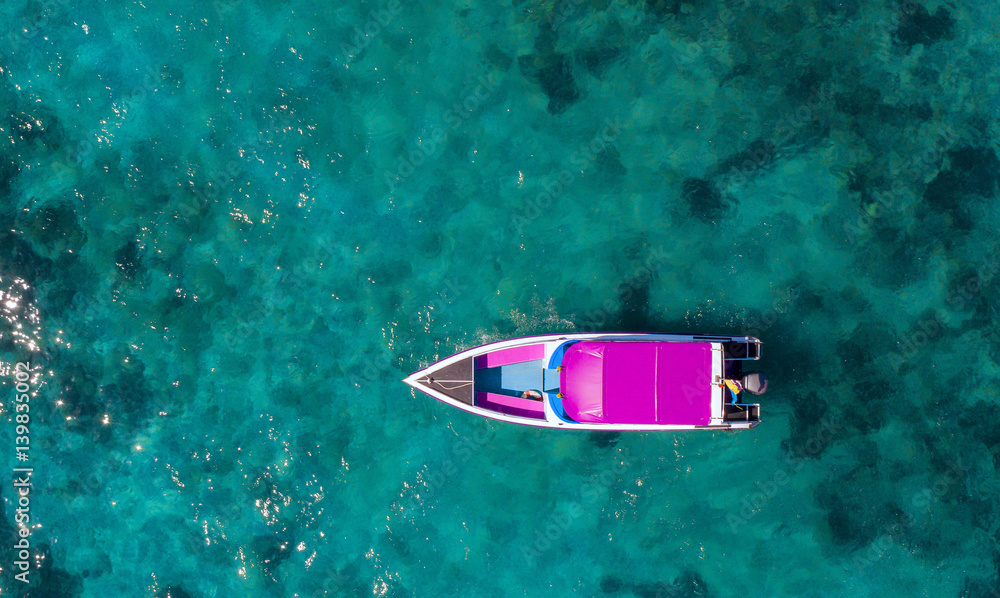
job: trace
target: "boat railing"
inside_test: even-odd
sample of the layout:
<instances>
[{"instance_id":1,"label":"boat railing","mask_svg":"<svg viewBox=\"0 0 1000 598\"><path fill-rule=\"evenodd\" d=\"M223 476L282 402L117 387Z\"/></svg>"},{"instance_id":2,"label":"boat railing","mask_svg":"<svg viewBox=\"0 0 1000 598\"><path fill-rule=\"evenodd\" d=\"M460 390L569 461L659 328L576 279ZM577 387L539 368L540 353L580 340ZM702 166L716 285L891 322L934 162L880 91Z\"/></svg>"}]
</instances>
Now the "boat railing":
<instances>
[{"instance_id":1,"label":"boat railing","mask_svg":"<svg viewBox=\"0 0 1000 598\"><path fill-rule=\"evenodd\" d=\"M739 342L731 341L724 344L725 350L725 361L736 361L759 360L761 356L761 341L754 338L747 342Z\"/></svg>"},{"instance_id":2,"label":"boat railing","mask_svg":"<svg viewBox=\"0 0 1000 598\"><path fill-rule=\"evenodd\" d=\"M740 404L726 403L725 407L723 421L744 421L751 422L759 420L760 410L760 404Z\"/></svg>"}]
</instances>

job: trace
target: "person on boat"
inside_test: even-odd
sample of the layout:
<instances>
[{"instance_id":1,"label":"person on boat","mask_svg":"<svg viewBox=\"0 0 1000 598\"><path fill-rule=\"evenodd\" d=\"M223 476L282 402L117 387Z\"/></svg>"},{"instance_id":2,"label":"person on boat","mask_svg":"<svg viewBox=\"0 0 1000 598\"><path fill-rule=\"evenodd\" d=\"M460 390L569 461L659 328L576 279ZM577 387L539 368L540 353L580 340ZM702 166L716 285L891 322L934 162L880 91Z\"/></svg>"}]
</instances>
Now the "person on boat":
<instances>
[{"instance_id":1,"label":"person on boat","mask_svg":"<svg viewBox=\"0 0 1000 598\"><path fill-rule=\"evenodd\" d=\"M732 399L730 404L738 404L739 400L739 395L743 390L743 386L739 381L735 380L725 379L723 384L729 389Z\"/></svg>"},{"instance_id":2,"label":"person on boat","mask_svg":"<svg viewBox=\"0 0 1000 598\"><path fill-rule=\"evenodd\" d=\"M535 390L528 390L522 393L521 398L529 399L534 400L540 401L543 399L542 395L539 391Z\"/></svg>"}]
</instances>

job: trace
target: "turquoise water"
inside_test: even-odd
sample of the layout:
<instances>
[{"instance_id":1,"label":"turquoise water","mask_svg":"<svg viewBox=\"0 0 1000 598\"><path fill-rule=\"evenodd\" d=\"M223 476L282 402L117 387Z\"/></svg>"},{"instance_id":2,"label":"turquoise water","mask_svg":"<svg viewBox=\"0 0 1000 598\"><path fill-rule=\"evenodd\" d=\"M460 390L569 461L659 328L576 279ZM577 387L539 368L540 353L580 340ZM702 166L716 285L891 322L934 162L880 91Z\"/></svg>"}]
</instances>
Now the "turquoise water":
<instances>
[{"instance_id":1,"label":"turquoise water","mask_svg":"<svg viewBox=\"0 0 1000 598\"><path fill-rule=\"evenodd\" d=\"M1000 138L998 11L991 3L721 2L398 3L251 2L75 3L55 0L1 3L0 118L0 370L8 394L0 435L11 483L4 483L0 591L17 596L636 596L996 596L998 582L997 408ZM744 433L562 434L485 421L410 392L399 379L434 360L481 343L519 335L583 330L756 334L765 342L762 366L772 378L760 428ZM18 467L30 467L28 584L18 580ZM16 450L18 396L28 407L27 449Z\"/></svg>"}]
</instances>

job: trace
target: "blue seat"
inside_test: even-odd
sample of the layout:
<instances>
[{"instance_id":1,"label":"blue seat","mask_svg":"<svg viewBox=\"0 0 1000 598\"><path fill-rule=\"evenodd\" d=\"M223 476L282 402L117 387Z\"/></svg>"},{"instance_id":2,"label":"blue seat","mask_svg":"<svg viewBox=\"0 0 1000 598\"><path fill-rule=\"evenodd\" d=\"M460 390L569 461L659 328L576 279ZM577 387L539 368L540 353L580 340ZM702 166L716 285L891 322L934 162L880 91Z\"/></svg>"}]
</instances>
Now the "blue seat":
<instances>
[{"instance_id":1,"label":"blue seat","mask_svg":"<svg viewBox=\"0 0 1000 598\"><path fill-rule=\"evenodd\" d=\"M567 415L564 408L561 398L555 393L546 393L553 411L559 419L567 423L578 423Z\"/></svg>"}]
</instances>

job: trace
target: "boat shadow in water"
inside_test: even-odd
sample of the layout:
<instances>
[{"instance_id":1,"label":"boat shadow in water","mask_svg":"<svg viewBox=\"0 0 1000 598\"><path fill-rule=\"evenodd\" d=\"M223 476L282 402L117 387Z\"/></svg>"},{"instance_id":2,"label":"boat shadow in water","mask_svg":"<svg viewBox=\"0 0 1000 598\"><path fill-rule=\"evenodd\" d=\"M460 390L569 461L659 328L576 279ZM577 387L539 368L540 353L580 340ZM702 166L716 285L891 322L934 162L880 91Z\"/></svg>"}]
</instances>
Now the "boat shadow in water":
<instances>
[{"instance_id":1,"label":"boat shadow in water","mask_svg":"<svg viewBox=\"0 0 1000 598\"><path fill-rule=\"evenodd\" d=\"M629 332L643 332L653 330L650 326L649 310L650 287L652 280L652 276L639 280L626 280L618 286L619 302L622 308L617 317L609 320L611 327L614 331Z\"/></svg>"},{"instance_id":2,"label":"boat shadow in water","mask_svg":"<svg viewBox=\"0 0 1000 598\"><path fill-rule=\"evenodd\" d=\"M613 431L607 432L597 431L588 433L588 440L596 447L602 449L612 447L617 445L621 438L623 432L617 431Z\"/></svg>"}]
</instances>

